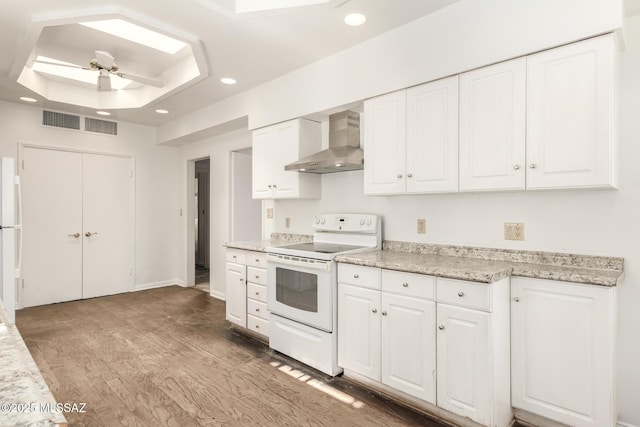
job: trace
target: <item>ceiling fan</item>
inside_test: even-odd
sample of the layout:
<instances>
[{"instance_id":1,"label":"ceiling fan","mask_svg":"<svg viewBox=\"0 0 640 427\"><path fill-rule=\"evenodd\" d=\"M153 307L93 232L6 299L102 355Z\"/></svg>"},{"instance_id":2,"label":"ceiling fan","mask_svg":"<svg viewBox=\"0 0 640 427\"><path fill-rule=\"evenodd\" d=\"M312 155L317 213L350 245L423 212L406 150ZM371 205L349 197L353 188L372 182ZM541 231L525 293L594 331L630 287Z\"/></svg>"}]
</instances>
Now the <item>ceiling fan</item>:
<instances>
[{"instance_id":1,"label":"ceiling fan","mask_svg":"<svg viewBox=\"0 0 640 427\"><path fill-rule=\"evenodd\" d=\"M138 82L146 85L150 85L156 87L161 88L165 85L162 81L142 76L120 72L118 66L115 62L115 58L109 53L105 51L95 51L95 58L89 62L89 67L66 63L39 60L35 58L34 62L51 65L74 68L99 72L97 83L97 91L111 91L111 83L110 74L116 75L122 78Z\"/></svg>"}]
</instances>

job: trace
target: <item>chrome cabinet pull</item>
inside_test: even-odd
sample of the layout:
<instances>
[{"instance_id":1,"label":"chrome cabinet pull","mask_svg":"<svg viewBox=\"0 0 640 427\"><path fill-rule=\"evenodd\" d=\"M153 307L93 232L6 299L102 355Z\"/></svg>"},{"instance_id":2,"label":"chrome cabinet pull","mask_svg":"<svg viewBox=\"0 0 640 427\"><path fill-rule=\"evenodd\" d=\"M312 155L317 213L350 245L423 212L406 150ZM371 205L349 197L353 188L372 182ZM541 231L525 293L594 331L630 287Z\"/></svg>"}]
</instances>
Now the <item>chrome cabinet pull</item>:
<instances>
[{"instance_id":1,"label":"chrome cabinet pull","mask_svg":"<svg viewBox=\"0 0 640 427\"><path fill-rule=\"evenodd\" d=\"M255 295L258 296L259 296L259 292L255 292Z\"/></svg>"},{"instance_id":2,"label":"chrome cabinet pull","mask_svg":"<svg viewBox=\"0 0 640 427\"><path fill-rule=\"evenodd\" d=\"M372 309L372 313L377 313L377 309L373 308L375 309Z\"/></svg>"},{"instance_id":3,"label":"chrome cabinet pull","mask_svg":"<svg viewBox=\"0 0 640 427\"><path fill-rule=\"evenodd\" d=\"M532 163L529 165L530 169L534 169L538 166L534 163Z\"/></svg>"},{"instance_id":4,"label":"chrome cabinet pull","mask_svg":"<svg viewBox=\"0 0 640 427\"><path fill-rule=\"evenodd\" d=\"M359 276L358 274L354 274L353 276L356 280L357 278L358 280Z\"/></svg>"},{"instance_id":5,"label":"chrome cabinet pull","mask_svg":"<svg viewBox=\"0 0 640 427\"><path fill-rule=\"evenodd\" d=\"M85 235L87 237L91 237L92 235L96 235L99 233L95 232L86 232Z\"/></svg>"},{"instance_id":6,"label":"chrome cabinet pull","mask_svg":"<svg viewBox=\"0 0 640 427\"><path fill-rule=\"evenodd\" d=\"M80 235L81 234L77 232L73 234L69 234L68 237L69 237L79 238Z\"/></svg>"},{"instance_id":7,"label":"chrome cabinet pull","mask_svg":"<svg viewBox=\"0 0 640 427\"><path fill-rule=\"evenodd\" d=\"M386 311L382 311L382 313L380 313L384 316L387 316L387 312Z\"/></svg>"},{"instance_id":8,"label":"chrome cabinet pull","mask_svg":"<svg viewBox=\"0 0 640 427\"><path fill-rule=\"evenodd\" d=\"M514 171L515 170L519 170L520 169L520 165L517 165L517 164L513 166Z\"/></svg>"},{"instance_id":9,"label":"chrome cabinet pull","mask_svg":"<svg viewBox=\"0 0 640 427\"><path fill-rule=\"evenodd\" d=\"M400 179L404 176L401 174L399 174L397 175L398 179Z\"/></svg>"},{"instance_id":10,"label":"chrome cabinet pull","mask_svg":"<svg viewBox=\"0 0 640 427\"><path fill-rule=\"evenodd\" d=\"M261 310L258 308L256 308L255 311L258 312Z\"/></svg>"},{"instance_id":11,"label":"chrome cabinet pull","mask_svg":"<svg viewBox=\"0 0 640 427\"><path fill-rule=\"evenodd\" d=\"M440 330L444 330L445 328L445 326L443 325L439 325L438 328Z\"/></svg>"},{"instance_id":12,"label":"chrome cabinet pull","mask_svg":"<svg viewBox=\"0 0 640 427\"><path fill-rule=\"evenodd\" d=\"M410 173L406 176L409 178L412 178L413 175Z\"/></svg>"},{"instance_id":13,"label":"chrome cabinet pull","mask_svg":"<svg viewBox=\"0 0 640 427\"><path fill-rule=\"evenodd\" d=\"M410 285L406 282L401 285L406 288L407 287Z\"/></svg>"},{"instance_id":14,"label":"chrome cabinet pull","mask_svg":"<svg viewBox=\"0 0 640 427\"><path fill-rule=\"evenodd\" d=\"M463 291L459 291L458 294L459 297L464 297L464 293Z\"/></svg>"},{"instance_id":15,"label":"chrome cabinet pull","mask_svg":"<svg viewBox=\"0 0 640 427\"><path fill-rule=\"evenodd\" d=\"M514 302L519 302L520 300L520 298L518 297L514 297Z\"/></svg>"}]
</instances>

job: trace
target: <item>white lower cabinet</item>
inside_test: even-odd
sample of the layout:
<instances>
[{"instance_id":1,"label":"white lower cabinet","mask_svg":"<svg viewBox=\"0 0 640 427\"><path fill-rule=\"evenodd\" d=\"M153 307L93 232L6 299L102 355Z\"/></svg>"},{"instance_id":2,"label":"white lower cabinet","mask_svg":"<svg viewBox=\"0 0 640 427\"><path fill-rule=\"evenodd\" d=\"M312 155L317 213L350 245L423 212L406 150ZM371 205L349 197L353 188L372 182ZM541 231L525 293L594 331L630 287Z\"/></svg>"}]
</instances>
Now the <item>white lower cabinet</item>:
<instances>
[{"instance_id":1,"label":"white lower cabinet","mask_svg":"<svg viewBox=\"0 0 640 427\"><path fill-rule=\"evenodd\" d=\"M574 427L614 427L617 419L615 353L617 288L515 277L512 286L511 316L512 374L512 406Z\"/></svg>"},{"instance_id":2,"label":"white lower cabinet","mask_svg":"<svg viewBox=\"0 0 640 427\"><path fill-rule=\"evenodd\" d=\"M347 373L352 372L431 403L435 404L435 302L425 299L424 290L420 285L423 276L364 267L344 266L340 265L338 271L338 363ZM357 283L361 278L369 278L367 283Z\"/></svg>"},{"instance_id":3,"label":"white lower cabinet","mask_svg":"<svg viewBox=\"0 0 640 427\"><path fill-rule=\"evenodd\" d=\"M228 248L226 252L226 319L237 325L263 337L267 339L269 323L268 319L266 285L266 258L265 253Z\"/></svg>"}]
</instances>

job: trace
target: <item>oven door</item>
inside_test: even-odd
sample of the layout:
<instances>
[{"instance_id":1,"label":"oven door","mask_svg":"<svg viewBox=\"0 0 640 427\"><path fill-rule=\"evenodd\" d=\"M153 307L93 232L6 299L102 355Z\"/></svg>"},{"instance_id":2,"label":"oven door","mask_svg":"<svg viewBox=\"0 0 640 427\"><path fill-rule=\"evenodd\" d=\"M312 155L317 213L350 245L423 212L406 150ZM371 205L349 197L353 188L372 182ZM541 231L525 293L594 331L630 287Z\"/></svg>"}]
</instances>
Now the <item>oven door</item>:
<instances>
[{"instance_id":1,"label":"oven door","mask_svg":"<svg viewBox=\"0 0 640 427\"><path fill-rule=\"evenodd\" d=\"M335 262L309 259L292 256L267 254L267 298L269 311L284 317L332 333L333 325L333 314L336 282L335 267Z\"/></svg>"}]
</instances>

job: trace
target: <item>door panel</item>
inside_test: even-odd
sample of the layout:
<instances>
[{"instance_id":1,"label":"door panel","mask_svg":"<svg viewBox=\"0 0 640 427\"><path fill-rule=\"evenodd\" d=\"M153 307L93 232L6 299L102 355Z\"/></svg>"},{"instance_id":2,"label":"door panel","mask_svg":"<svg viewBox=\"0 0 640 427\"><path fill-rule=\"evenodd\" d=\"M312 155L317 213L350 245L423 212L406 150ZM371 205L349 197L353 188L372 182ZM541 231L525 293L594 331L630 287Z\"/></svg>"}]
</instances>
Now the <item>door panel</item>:
<instances>
[{"instance_id":1,"label":"door panel","mask_svg":"<svg viewBox=\"0 0 640 427\"><path fill-rule=\"evenodd\" d=\"M83 154L83 161L83 208L84 222L82 238L84 242L83 294L84 298L127 292L133 290L133 266L134 252L133 177L132 158L87 154ZM89 237L86 233L92 233Z\"/></svg>"},{"instance_id":2,"label":"door panel","mask_svg":"<svg viewBox=\"0 0 640 427\"><path fill-rule=\"evenodd\" d=\"M78 153L30 148L24 148L23 153L24 168L21 172L23 199L23 231L24 235L23 268L24 289L22 291L22 305L26 307L82 299L82 248L83 242L82 231L82 154ZM69 236L78 233L78 237Z\"/></svg>"}]
</instances>

